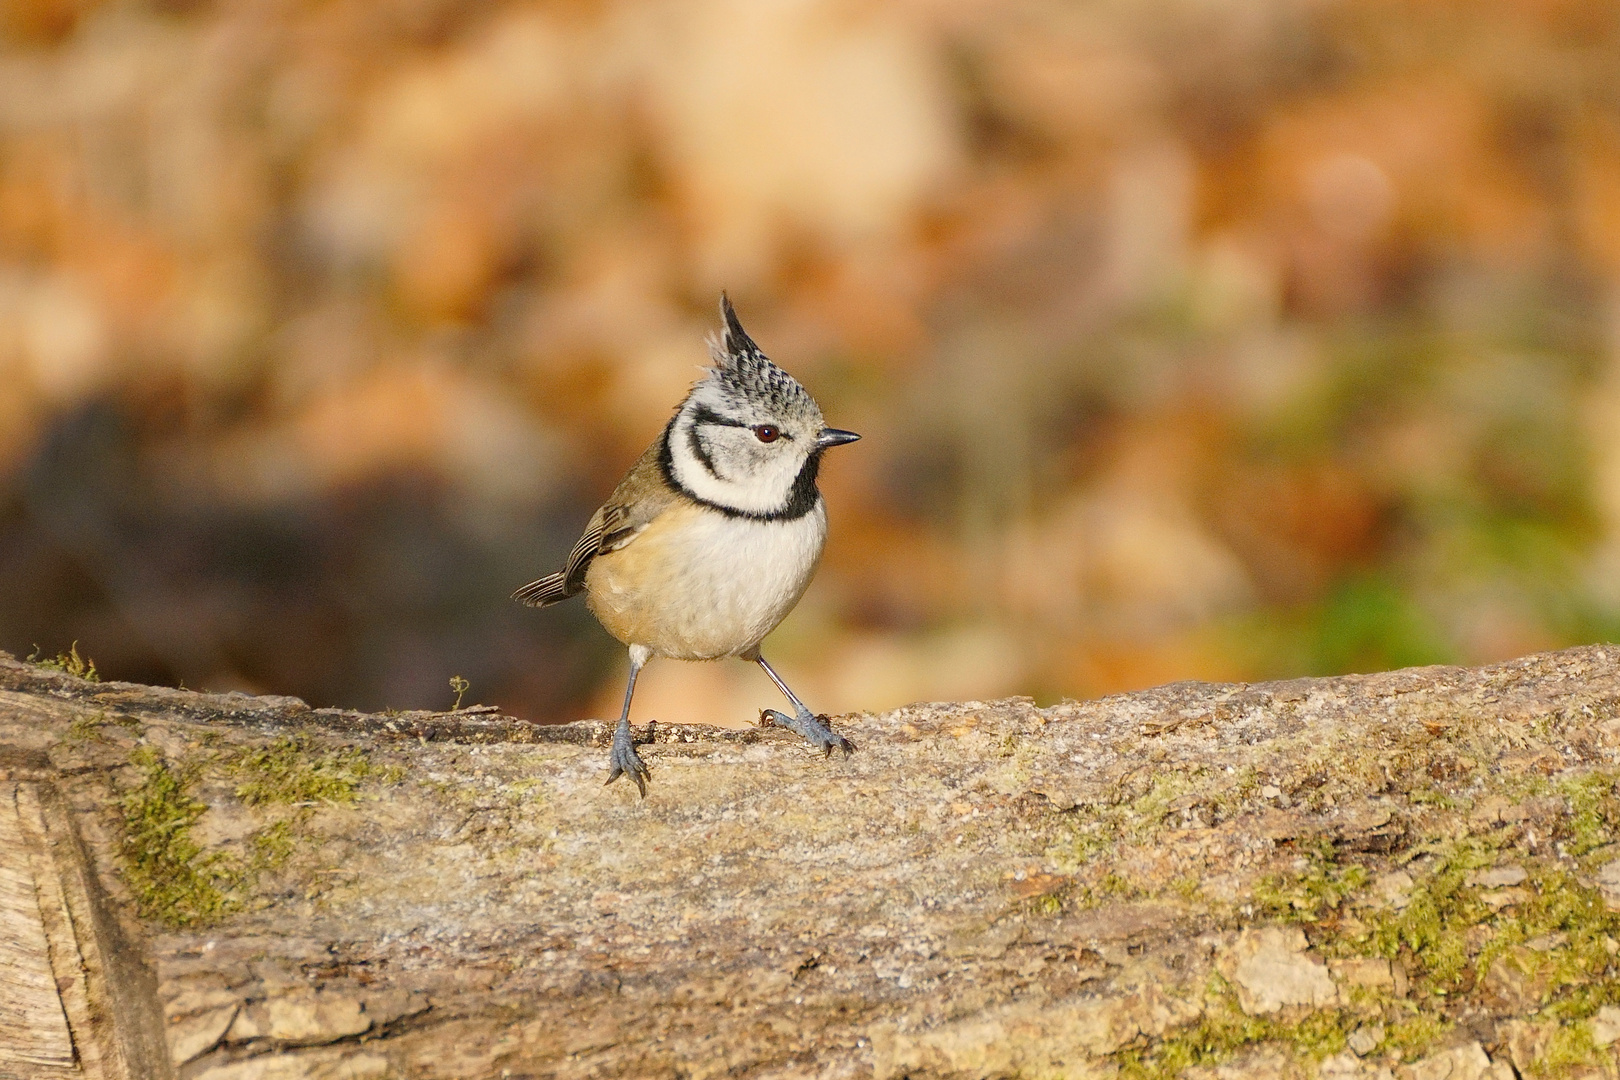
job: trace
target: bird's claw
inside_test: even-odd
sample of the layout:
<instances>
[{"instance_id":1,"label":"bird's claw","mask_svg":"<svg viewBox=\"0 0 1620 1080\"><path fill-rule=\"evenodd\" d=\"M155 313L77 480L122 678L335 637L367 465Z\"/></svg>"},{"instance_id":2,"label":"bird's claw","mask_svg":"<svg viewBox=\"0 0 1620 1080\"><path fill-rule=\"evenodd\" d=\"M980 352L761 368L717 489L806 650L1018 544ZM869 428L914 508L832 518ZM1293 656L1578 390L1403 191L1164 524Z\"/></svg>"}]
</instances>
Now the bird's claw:
<instances>
[{"instance_id":1,"label":"bird's claw","mask_svg":"<svg viewBox=\"0 0 1620 1080\"><path fill-rule=\"evenodd\" d=\"M641 798L645 799L650 772L636 751L628 729L616 730L610 751L610 774L605 784L611 784L621 775L626 775L636 784Z\"/></svg>"},{"instance_id":2,"label":"bird's claw","mask_svg":"<svg viewBox=\"0 0 1620 1080\"><path fill-rule=\"evenodd\" d=\"M858 748L850 740L830 729L825 716L818 716L801 709L793 717L774 709L768 709L761 712L761 725L772 723L789 729L801 735L814 747L823 751L824 755L829 758L834 749L841 749L847 757Z\"/></svg>"}]
</instances>

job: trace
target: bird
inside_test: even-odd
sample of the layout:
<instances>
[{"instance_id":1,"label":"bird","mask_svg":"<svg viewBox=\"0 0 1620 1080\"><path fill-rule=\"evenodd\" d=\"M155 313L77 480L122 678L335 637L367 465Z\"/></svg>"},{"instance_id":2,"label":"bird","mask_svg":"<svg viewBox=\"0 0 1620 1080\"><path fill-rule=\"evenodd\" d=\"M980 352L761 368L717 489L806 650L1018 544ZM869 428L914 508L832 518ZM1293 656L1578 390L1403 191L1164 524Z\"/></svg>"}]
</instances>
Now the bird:
<instances>
[{"instance_id":1,"label":"bird","mask_svg":"<svg viewBox=\"0 0 1620 1080\"><path fill-rule=\"evenodd\" d=\"M638 675L653 656L703 662L733 657L757 663L793 707L793 716L774 709L761 710L761 719L795 731L827 756L839 748L847 757L856 746L809 709L765 659L760 643L794 608L811 582L827 539L827 514L816 480L824 451L860 439L853 431L828 427L814 398L796 379L772 362L745 331L728 296L721 293L721 332L708 340L712 364L679 404L670 420L592 517L560 570L516 589L512 599L540 609L585 592L588 607L606 630L629 648L629 678L610 750L608 784L628 775L644 800L650 775L632 740L629 717Z\"/></svg>"}]
</instances>

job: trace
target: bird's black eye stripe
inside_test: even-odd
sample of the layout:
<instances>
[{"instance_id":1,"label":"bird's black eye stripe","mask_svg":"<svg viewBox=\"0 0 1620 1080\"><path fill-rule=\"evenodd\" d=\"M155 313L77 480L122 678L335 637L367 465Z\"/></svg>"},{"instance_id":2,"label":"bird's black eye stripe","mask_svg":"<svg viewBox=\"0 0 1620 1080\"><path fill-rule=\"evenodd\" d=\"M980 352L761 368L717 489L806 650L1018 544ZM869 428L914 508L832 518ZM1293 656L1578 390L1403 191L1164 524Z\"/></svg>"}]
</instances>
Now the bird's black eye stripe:
<instances>
[{"instance_id":1,"label":"bird's black eye stripe","mask_svg":"<svg viewBox=\"0 0 1620 1080\"><path fill-rule=\"evenodd\" d=\"M722 426L752 430L764 442L771 442L778 438L791 441L794 437L773 424L756 425L721 415L709 407L700 405L692 411L692 429L702 426ZM761 432L768 430L774 433L768 438L761 436Z\"/></svg>"},{"instance_id":2,"label":"bird's black eye stripe","mask_svg":"<svg viewBox=\"0 0 1620 1080\"><path fill-rule=\"evenodd\" d=\"M692 422L694 426L708 425L725 426L741 428L748 428L752 426L748 423L723 416L706 406L699 406L694 410Z\"/></svg>"}]
</instances>

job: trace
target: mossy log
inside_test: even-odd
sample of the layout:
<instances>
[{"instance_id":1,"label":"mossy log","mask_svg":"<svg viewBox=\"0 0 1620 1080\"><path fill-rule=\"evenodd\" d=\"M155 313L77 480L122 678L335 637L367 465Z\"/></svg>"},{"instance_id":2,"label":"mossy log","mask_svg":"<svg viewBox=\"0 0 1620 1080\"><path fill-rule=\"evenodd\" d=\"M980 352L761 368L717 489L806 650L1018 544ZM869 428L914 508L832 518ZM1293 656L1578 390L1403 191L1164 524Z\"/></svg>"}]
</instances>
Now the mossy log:
<instances>
[{"instance_id":1,"label":"mossy log","mask_svg":"<svg viewBox=\"0 0 1620 1080\"><path fill-rule=\"evenodd\" d=\"M1620 766L1620 649L1600 645L1475 669L1439 668L1257 685L1184 684L1041 709L1029 700L928 704L834 719L861 748L852 758L814 756L785 731L658 726L642 752L654 773L645 801L629 783L604 787L606 725L536 726L486 710L378 715L310 708L296 699L209 694L93 681L0 656L0 1077L358 1078L635 1077L1432 1076L1613 1075L1620 1022Z\"/></svg>"}]
</instances>

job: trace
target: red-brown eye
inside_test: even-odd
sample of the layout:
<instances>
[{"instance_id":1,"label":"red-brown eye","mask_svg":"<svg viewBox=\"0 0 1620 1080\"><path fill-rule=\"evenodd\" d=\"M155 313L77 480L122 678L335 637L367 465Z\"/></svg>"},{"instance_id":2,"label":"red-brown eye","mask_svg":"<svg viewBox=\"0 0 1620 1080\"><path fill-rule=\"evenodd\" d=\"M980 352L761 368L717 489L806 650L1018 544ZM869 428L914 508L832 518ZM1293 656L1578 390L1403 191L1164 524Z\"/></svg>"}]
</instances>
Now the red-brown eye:
<instances>
[{"instance_id":1,"label":"red-brown eye","mask_svg":"<svg viewBox=\"0 0 1620 1080\"><path fill-rule=\"evenodd\" d=\"M780 433L779 429L773 425L766 424L757 426L752 429L759 440L764 443L770 443L775 441L779 437Z\"/></svg>"}]
</instances>

